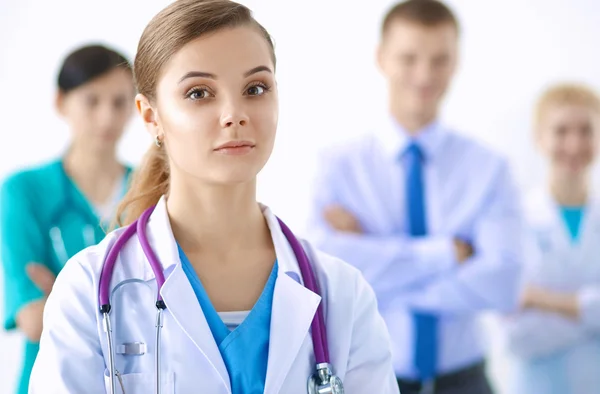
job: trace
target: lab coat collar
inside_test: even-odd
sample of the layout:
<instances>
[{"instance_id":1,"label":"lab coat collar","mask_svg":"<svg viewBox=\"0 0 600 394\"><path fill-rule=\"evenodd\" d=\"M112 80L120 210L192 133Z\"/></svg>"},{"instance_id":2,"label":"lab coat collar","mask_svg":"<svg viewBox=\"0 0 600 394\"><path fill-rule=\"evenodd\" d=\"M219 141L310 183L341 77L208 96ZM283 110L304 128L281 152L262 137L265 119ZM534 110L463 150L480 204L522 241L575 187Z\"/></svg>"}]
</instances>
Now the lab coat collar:
<instances>
[{"instance_id":1,"label":"lab coat collar","mask_svg":"<svg viewBox=\"0 0 600 394\"><path fill-rule=\"evenodd\" d=\"M532 220L539 223L541 222L546 223L550 221L556 221L560 220L559 213L560 207L548 190L546 186L542 187L537 187L530 192L527 201L527 211L531 213ZM585 204L586 216L592 214L597 214L598 208L600 205L600 197L592 187L588 199L588 200Z\"/></svg>"},{"instance_id":2,"label":"lab coat collar","mask_svg":"<svg viewBox=\"0 0 600 394\"><path fill-rule=\"evenodd\" d=\"M416 143L422 150L426 161L433 161L442 146L447 134L442 126L437 120L426 126L413 136L406 131L391 115L387 115L378 128L377 135L386 154L393 160L398 160L406 150L409 144Z\"/></svg>"},{"instance_id":3,"label":"lab coat collar","mask_svg":"<svg viewBox=\"0 0 600 394\"><path fill-rule=\"evenodd\" d=\"M231 393L230 381L227 370L211 331L198 302L189 302L197 299L194 291L181 265L176 241L173 234L166 206L166 198L163 196L156 205L147 225L147 232L148 240L154 252L162 265L165 278L165 282L160 292L169 312L173 318L194 344L198 350L212 366L226 388ZM155 277L150 265L144 257L143 262L145 269L144 274L145 280L151 280Z\"/></svg>"},{"instance_id":4,"label":"lab coat collar","mask_svg":"<svg viewBox=\"0 0 600 394\"><path fill-rule=\"evenodd\" d=\"M305 287L296 257L282 230L277 218L268 207L261 205L263 212L271 233L279 266L279 273L274 292L270 330L268 365L265 386L265 394L278 394L309 332L311 324L321 301L321 297ZM310 259L311 253L305 249ZM315 262L311 261L313 268Z\"/></svg>"},{"instance_id":5,"label":"lab coat collar","mask_svg":"<svg viewBox=\"0 0 600 394\"><path fill-rule=\"evenodd\" d=\"M530 220L535 224L547 224L557 219L557 205L545 187L537 187L528 194L526 202L526 211L530 217Z\"/></svg>"},{"instance_id":6,"label":"lab coat collar","mask_svg":"<svg viewBox=\"0 0 600 394\"><path fill-rule=\"evenodd\" d=\"M278 262L280 275L286 274L300 284L304 285L298 263L291 246L282 231L281 227L277 218L271 210L271 209L264 205L260 204L263 214L265 218L271 234Z\"/></svg>"},{"instance_id":7,"label":"lab coat collar","mask_svg":"<svg viewBox=\"0 0 600 394\"><path fill-rule=\"evenodd\" d=\"M176 264L180 263L179 255L177 245L171 227L166 205L166 198L163 196L156 205L154 210L149 219L147 225L147 234L148 240L161 264L166 278L170 271ZM155 276L149 263L144 260L144 280L154 279Z\"/></svg>"},{"instance_id":8,"label":"lab coat collar","mask_svg":"<svg viewBox=\"0 0 600 394\"><path fill-rule=\"evenodd\" d=\"M585 212L580 225L578 241L574 243L570 240L570 236L561 216L560 207L546 187L538 187L528 194L526 210L530 222L539 233L538 236L546 240L551 240L552 243L560 247L575 250L580 250L585 249L590 242L595 243L596 237L589 235L600 232L600 225L598 225L600 217L600 200L594 190L590 190L590 194L588 200L585 205Z\"/></svg>"}]
</instances>

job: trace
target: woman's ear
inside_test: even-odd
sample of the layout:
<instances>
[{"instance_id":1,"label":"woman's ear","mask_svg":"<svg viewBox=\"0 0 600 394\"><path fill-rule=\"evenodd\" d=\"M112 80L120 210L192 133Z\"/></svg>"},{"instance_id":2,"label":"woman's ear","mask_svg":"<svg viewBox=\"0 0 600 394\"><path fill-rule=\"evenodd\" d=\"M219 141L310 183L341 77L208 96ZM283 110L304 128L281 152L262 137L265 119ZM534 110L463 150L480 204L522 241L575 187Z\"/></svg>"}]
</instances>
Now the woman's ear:
<instances>
[{"instance_id":1,"label":"woman's ear","mask_svg":"<svg viewBox=\"0 0 600 394\"><path fill-rule=\"evenodd\" d=\"M158 124L157 117L157 112L148 99L145 95L141 94L137 94L135 98L135 102L136 108L142 119L147 130L153 138L160 134L160 128Z\"/></svg>"},{"instance_id":2,"label":"woman's ear","mask_svg":"<svg viewBox=\"0 0 600 394\"><path fill-rule=\"evenodd\" d=\"M65 103L66 97L65 93L60 90L58 90L55 96L55 108L58 114L63 117L65 116Z\"/></svg>"}]
</instances>

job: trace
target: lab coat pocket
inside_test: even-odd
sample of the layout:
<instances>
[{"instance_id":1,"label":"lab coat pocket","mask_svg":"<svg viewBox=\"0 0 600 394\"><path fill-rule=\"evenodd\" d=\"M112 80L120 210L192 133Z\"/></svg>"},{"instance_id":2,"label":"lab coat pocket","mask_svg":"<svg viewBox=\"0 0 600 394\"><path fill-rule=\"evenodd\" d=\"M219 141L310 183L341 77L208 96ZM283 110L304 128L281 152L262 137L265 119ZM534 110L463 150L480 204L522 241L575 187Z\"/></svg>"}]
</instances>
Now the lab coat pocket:
<instances>
[{"instance_id":1,"label":"lab coat pocket","mask_svg":"<svg viewBox=\"0 0 600 394\"><path fill-rule=\"evenodd\" d=\"M116 389L115 394L145 394L154 393L155 377L153 373L132 373L115 376L115 383ZM161 387L162 391L161 394L174 394L174 374L172 373L163 373L161 377L162 378ZM108 374L108 370L104 372L105 388L107 394L111 394L110 381Z\"/></svg>"}]
</instances>

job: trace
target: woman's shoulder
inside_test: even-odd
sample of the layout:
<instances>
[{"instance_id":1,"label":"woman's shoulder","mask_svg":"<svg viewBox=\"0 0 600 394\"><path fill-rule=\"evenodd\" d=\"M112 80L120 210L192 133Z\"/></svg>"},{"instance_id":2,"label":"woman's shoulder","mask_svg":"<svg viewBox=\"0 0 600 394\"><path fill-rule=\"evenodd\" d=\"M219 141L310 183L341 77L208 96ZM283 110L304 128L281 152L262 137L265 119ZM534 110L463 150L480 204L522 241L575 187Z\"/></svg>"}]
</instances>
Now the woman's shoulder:
<instances>
[{"instance_id":1,"label":"woman's shoulder","mask_svg":"<svg viewBox=\"0 0 600 394\"><path fill-rule=\"evenodd\" d=\"M25 192L29 193L33 190L42 190L53 184L57 177L61 164L60 160L53 160L33 166L26 167L8 174L2 182L2 188L3 194L8 192L13 193Z\"/></svg>"}]
</instances>

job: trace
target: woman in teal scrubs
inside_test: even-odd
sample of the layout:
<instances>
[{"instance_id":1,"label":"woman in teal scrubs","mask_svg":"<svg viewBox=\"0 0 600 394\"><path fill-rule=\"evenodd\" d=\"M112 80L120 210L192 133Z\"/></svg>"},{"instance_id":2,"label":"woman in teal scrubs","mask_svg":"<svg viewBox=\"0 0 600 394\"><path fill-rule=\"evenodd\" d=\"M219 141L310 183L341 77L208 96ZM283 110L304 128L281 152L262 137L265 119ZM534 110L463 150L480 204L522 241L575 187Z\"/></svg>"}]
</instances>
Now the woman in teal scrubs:
<instances>
[{"instance_id":1,"label":"woman in teal scrubs","mask_svg":"<svg viewBox=\"0 0 600 394\"><path fill-rule=\"evenodd\" d=\"M130 64L124 56L104 46L94 45L80 48L66 58L58 75L56 107L72 131L70 146L64 156L49 163L12 174L4 182L0 192L1 258L4 271L5 329L10 330L17 328L26 336L23 368L17 394L27 394L30 372L37 354L42 327L42 315L46 297L52 286L55 277L69 258L84 248L98 242L104 237L105 229L127 187L131 169L117 160L116 148L133 110L134 89Z\"/></svg>"}]
</instances>

